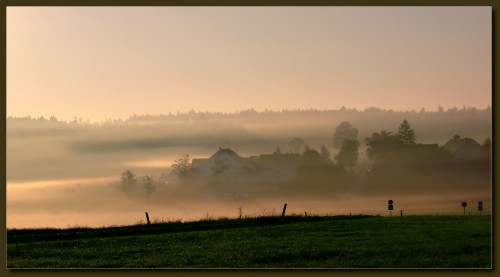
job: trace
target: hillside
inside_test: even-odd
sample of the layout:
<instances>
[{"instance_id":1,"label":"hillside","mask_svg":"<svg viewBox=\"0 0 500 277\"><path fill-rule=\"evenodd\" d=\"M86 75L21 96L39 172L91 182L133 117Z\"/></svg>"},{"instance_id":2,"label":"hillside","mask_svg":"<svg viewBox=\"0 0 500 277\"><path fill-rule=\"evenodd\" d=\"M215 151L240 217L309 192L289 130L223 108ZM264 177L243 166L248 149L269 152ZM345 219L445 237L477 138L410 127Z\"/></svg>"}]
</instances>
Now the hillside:
<instances>
[{"instance_id":1,"label":"hillside","mask_svg":"<svg viewBox=\"0 0 500 277\"><path fill-rule=\"evenodd\" d=\"M419 216L397 217L363 216L297 217L267 217L212 220L184 223L179 222L98 229L40 229L8 230L7 258L8 268L455 268L492 268L491 215L477 216Z\"/></svg>"}]
</instances>

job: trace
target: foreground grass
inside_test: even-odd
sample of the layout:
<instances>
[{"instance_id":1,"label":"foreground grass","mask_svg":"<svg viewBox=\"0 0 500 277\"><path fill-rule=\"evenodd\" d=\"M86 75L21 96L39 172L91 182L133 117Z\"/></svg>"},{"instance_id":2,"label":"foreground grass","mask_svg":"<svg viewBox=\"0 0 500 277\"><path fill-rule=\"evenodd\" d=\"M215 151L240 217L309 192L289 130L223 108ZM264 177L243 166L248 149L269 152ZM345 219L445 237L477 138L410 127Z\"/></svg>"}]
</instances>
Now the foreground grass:
<instances>
[{"instance_id":1,"label":"foreground grass","mask_svg":"<svg viewBox=\"0 0 500 277\"><path fill-rule=\"evenodd\" d=\"M7 259L7 268L487 268L492 268L491 251L491 216L418 216L398 217L344 216L339 217L266 217L250 219L212 220L188 223L171 223L98 229L74 229L8 230Z\"/></svg>"}]
</instances>

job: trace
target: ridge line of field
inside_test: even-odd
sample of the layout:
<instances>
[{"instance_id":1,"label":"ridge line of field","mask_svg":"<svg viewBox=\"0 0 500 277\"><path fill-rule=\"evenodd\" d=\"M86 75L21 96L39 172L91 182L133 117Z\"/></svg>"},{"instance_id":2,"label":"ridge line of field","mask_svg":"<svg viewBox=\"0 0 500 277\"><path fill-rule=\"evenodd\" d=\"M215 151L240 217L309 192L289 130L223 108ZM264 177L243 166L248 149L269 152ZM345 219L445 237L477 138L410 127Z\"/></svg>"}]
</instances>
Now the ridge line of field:
<instances>
[{"instance_id":1,"label":"ridge line of field","mask_svg":"<svg viewBox=\"0 0 500 277\"><path fill-rule=\"evenodd\" d=\"M142 224L126 226L95 228L80 228L60 229L54 228L32 229L15 229L7 230L7 243L15 243L33 241L46 241L84 238L107 237L113 237L135 235L147 235L163 233L171 233L189 231L198 231L237 228L268 226L276 225L329 220L345 218L346 219L356 219L372 217L377 217L370 215L354 215L350 216L289 216L285 217L269 216L256 217L252 218L232 219L227 218L219 219L211 219L188 222L173 222L155 223L150 225Z\"/></svg>"}]
</instances>

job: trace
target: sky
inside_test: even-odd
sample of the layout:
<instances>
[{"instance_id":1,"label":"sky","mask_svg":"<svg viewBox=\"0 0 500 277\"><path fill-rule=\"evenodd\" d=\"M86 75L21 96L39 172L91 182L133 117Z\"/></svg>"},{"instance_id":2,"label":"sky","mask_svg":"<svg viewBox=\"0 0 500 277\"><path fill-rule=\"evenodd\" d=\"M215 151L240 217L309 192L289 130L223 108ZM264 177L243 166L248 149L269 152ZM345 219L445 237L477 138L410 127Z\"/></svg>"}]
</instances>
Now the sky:
<instances>
[{"instance_id":1,"label":"sky","mask_svg":"<svg viewBox=\"0 0 500 277\"><path fill-rule=\"evenodd\" d=\"M7 7L7 116L54 116L62 120L71 120L74 116L92 120L127 117L136 114L163 114L190 111L234 112L252 108L257 110L308 109L338 109L342 107L364 109L372 106L384 109L411 110L463 107L487 108L492 100L492 7Z\"/></svg>"}]
</instances>

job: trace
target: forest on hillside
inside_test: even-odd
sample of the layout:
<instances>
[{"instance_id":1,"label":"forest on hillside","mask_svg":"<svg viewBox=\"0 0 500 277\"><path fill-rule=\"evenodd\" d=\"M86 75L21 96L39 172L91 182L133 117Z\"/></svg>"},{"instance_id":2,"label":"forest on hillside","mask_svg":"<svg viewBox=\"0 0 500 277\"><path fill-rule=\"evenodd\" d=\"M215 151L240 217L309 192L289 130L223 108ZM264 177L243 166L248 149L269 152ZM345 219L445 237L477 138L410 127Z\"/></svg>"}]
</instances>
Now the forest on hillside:
<instances>
[{"instance_id":1,"label":"forest on hillside","mask_svg":"<svg viewBox=\"0 0 500 277\"><path fill-rule=\"evenodd\" d=\"M465 136L473 138L479 141L491 136L492 124L492 108L479 109L471 107L453 108L446 110L440 107L435 111L420 110L404 111L384 110L373 107L363 110L341 108L337 110L289 110L275 111L267 110L259 112L253 109L244 110L232 113L210 112L197 112L193 110L183 113L173 113L154 115L147 114L133 115L125 119L105 119L93 122L75 117L70 121L58 120L54 115L48 118L31 116L19 117L8 116L7 121L7 134L9 138L26 135L55 135L97 129L105 133L106 129L118 139L129 131L144 131L137 135L147 138L155 135L166 134L173 136L182 134L191 135L194 130L207 131L212 129L216 132L231 130L236 134L255 131L272 137L279 137L283 135L305 137L321 134L332 135L335 127L343 121L348 121L359 130L361 136L368 136L374 132L381 130L393 130L402 120L406 119L418 130L420 143L443 143L455 133L460 133Z\"/></svg>"}]
</instances>

